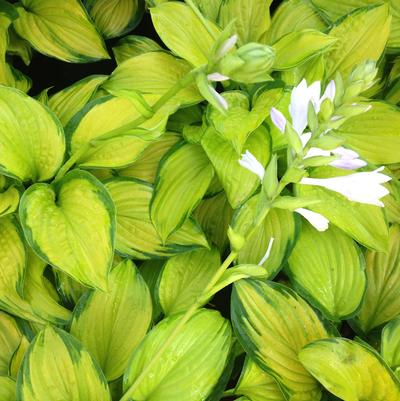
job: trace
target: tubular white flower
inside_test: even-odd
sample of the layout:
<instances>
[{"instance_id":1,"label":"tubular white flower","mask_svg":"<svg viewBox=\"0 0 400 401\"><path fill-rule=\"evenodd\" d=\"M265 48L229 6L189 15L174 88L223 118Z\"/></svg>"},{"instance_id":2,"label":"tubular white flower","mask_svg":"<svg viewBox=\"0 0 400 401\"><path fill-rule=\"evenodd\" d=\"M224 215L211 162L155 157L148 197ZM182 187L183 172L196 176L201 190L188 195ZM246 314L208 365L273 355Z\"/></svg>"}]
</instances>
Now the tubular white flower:
<instances>
[{"instance_id":1,"label":"tubular white flower","mask_svg":"<svg viewBox=\"0 0 400 401\"><path fill-rule=\"evenodd\" d=\"M285 131L286 123L287 121L284 115L278 110L274 107L272 107L270 112L270 116L273 123L283 134Z\"/></svg>"},{"instance_id":2,"label":"tubular white flower","mask_svg":"<svg viewBox=\"0 0 400 401\"><path fill-rule=\"evenodd\" d=\"M320 106L325 99L330 99L333 103L336 93L336 88L335 81L333 80L331 80L327 86L323 95L320 100Z\"/></svg>"},{"instance_id":3,"label":"tubular white flower","mask_svg":"<svg viewBox=\"0 0 400 401\"><path fill-rule=\"evenodd\" d=\"M303 208L299 208L294 210L301 215L312 224L314 228L321 232L327 230L329 226L329 221L327 218L320 214Z\"/></svg>"},{"instance_id":4,"label":"tubular white flower","mask_svg":"<svg viewBox=\"0 0 400 401\"><path fill-rule=\"evenodd\" d=\"M238 40L238 35L236 34L234 34L224 42L218 50L217 55L218 58L221 58L233 48L236 44Z\"/></svg>"},{"instance_id":5,"label":"tubular white flower","mask_svg":"<svg viewBox=\"0 0 400 401\"><path fill-rule=\"evenodd\" d=\"M355 170L366 166L367 164L366 162L360 159L339 159L329 163L329 165L333 166L334 167L349 170Z\"/></svg>"},{"instance_id":6,"label":"tubular white flower","mask_svg":"<svg viewBox=\"0 0 400 401\"><path fill-rule=\"evenodd\" d=\"M228 110L228 103L224 97L219 93L210 85L209 89L212 94L213 97L224 110Z\"/></svg>"},{"instance_id":7,"label":"tubular white flower","mask_svg":"<svg viewBox=\"0 0 400 401\"><path fill-rule=\"evenodd\" d=\"M331 152L326 150L321 149L316 147L311 147L308 151L304 159L312 157L323 156L325 156L326 157L331 155Z\"/></svg>"},{"instance_id":8,"label":"tubular white flower","mask_svg":"<svg viewBox=\"0 0 400 401\"><path fill-rule=\"evenodd\" d=\"M391 177L381 173L384 167L382 167L370 172L360 172L340 177L326 178L319 179L306 177L301 179L300 184L309 185L320 186L333 191L337 192L341 194L351 201L383 207L384 205L380 199L388 194L389 192L382 184L391 180Z\"/></svg>"},{"instance_id":9,"label":"tubular white flower","mask_svg":"<svg viewBox=\"0 0 400 401\"><path fill-rule=\"evenodd\" d=\"M291 116L292 120L292 124L295 131L300 135L302 134L305 129L307 125L308 110L308 106L310 99L310 92L309 94L307 83L304 78L297 87L293 88L291 95L291 101L289 105L289 112Z\"/></svg>"},{"instance_id":10,"label":"tubular white flower","mask_svg":"<svg viewBox=\"0 0 400 401\"><path fill-rule=\"evenodd\" d=\"M239 164L243 167L257 175L258 175L261 181L263 180L265 174L265 170L263 166L248 149L245 153L244 153L239 161Z\"/></svg>"},{"instance_id":11,"label":"tubular white flower","mask_svg":"<svg viewBox=\"0 0 400 401\"><path fill-rule=\"evenodd\" d=\"M273 243L275 238L273 237L271 237L269 242L267 250L265 254L258 264L260 266L262 266L265 262L270 256L270 255L272 248Z\"/></svg>"},{"instance_id":12,"label":"tubular white flower","mask_svg":"<svg viewBox=\"0 0 400 401\"><path fill-rule=\"evenodd\" d=\"M320 99L321 93L321 82L319 81L315 81L315 82L311 84L308 88L308 92L309 100L313 104L314 110L318 113L320 109L321 101L321 97ZM308 115L308 101L307 103L307 117Z\"/></svg>"},{"instance_id":13,"label":"tubular white flower","mask_svg":"<svg viewBox=\"0 0 400 401\"><path fill-rule=\"evenodd\" d=\"M217 72L215 72L207 75L207 79L210 81L217 82L225 81L230 79L229 77L224 75Z\"/></svg>"}]
</instances>

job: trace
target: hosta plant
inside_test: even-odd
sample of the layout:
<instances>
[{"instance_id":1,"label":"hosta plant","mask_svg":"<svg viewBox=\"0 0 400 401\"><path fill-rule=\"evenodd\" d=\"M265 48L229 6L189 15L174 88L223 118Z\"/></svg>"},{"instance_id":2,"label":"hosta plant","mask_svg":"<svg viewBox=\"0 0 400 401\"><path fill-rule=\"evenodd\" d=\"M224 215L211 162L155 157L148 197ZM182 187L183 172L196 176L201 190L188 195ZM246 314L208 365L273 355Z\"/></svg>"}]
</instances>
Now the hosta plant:
<instances>
[{"instance_id":1,"label":"hosta plant","mask_svg":"<svg viewBox=\"0 0 400 401\"><path fill-rule=\"evenodd\" d=\"M396 0L184 0L25 0L0 2L0 401L217 401L225 398L246 401L400 401L400 110L400 2ZM69 63L87 63L106 59L115 64L110 74L88 76L60 90L48 87L33 93L31 78L14 67L41 54ZM158 35L140 36L133 30L143 19Z\"/></svg>"}]
</instances>

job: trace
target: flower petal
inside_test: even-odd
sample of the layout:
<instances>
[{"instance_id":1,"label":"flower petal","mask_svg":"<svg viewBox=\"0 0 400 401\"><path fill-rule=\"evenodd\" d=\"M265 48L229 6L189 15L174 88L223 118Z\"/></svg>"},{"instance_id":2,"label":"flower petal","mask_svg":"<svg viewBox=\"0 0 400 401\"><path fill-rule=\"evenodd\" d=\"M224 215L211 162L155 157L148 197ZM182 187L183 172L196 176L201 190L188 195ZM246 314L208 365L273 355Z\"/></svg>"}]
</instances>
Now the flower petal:
<instances>
[{"instance_id":1,"label":"flower petal","mask_svg":"<svg viewBox=\"0 0 400 401\"><path fill-rule=\"evenodd\" d=\"M286 123L287 121L284 115L278 110L274 107L272 107L270 112L270 116L273 123L283 134L285 131Z\"/></svg>"},{"instance_id":2,"label":"flower petal","mask_svg":"<svg viewBox=\"0 0 400 401\"><path fill-rule=\"evenodd\" d=\"M329 225L329 221L327 218L320 214L303 208L299 208L294 210L301 215L307 220L319 231L324 231L328 229Z\"/></svg>"},{"instance_id":3,"label":"flower petal","mask_svg":"<svg viewBox=\"0 0 400 401\"><path fill-rule=\"evenodd\" d=\"M210 81L217 82L225 81L230 79L229 77L224 75L217 72L215 72L207 75L207 79Z\"/></svg>"},{"instance_id":4,"label":"flower petal","mask_svg":"<svg viewBox=\"0 0 400 401\"><path fill-rule=\"evenodd\" d=\"M254 155L252 155L250 151L246 150L246 151L243 155L242 153L242 157L239 161L239 164L243 167L257 175L258 175L261 181L263 180L265 174L265 170L262 164L256 159Z\"/></svg>"},{"instance_id":5,"label":"flower petal","mask_svg":"<svg viewBox=\"0 0 400 401\"><path fill-rule=\"evenodd\" d=\"M270 256L270 255L272 248L273 243L275 238L273 237L271 237L269 242L267 250L265 254L258 264L260 266L262 266L265 262Z\"/></svg>"}]
</instances>

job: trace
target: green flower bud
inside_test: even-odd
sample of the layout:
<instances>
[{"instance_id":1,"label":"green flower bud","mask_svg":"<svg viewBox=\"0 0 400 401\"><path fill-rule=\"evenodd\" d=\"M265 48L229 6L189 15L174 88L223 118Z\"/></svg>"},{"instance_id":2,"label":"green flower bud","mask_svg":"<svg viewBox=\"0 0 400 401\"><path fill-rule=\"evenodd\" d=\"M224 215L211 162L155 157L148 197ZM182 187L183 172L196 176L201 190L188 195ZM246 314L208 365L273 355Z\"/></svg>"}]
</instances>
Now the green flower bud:
<instances>
[{"instance_id":1,"label":"green flower bud","mask_svg":"<svg viewBox=\"0 0 400 401\"><path fill-rule=\"evenodd\" d=\"M275 53L272 47L256 43L249 43L236 50L236 51L226 55L219 63L217 69L222 74L228 76L235 81L249 84L267 81L270 79L269 73L274 62L275 57Z\"/></svg>"},{"instance_id":2,"label":"green flower bud","mask_svg":"<svg viewBox=\"0 0 400 401\"><path fill-rule=\"evenodd\" d=\"M242 249L246 242L246 240L244 236L239 233L235 232L233 228L229 226L228 231L228 237L230 241L231 249L234 252L238 252Z\"/></svg>"},{"instance_id":3,"label":"green flower bud","mask_svg":"<svg viewBox=\"0 0 400 401\"><path fill-rule=\"evenodd\" d=\"M329 121L334 111L334 106L331 100L329 99L325 99L322 103L320 109L320 110L319 114L324 122Z\"/></svg>"}]
</instances>

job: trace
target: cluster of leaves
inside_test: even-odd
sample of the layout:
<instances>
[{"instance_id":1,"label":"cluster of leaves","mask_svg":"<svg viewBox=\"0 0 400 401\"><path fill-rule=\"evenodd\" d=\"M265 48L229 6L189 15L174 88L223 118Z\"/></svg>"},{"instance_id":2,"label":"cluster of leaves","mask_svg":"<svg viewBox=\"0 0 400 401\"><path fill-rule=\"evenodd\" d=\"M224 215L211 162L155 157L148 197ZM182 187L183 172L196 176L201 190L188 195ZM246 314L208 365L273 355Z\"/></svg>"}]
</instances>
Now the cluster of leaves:
<instances>
[{"instance_id":1,"label":"cluster of leaves","mask_svg":"<svg viewBox=\"0 0 400 401\"><path fill-rule=\"evenodd\" d=\"M310 401L327 400L400 401L400 113L396 105L400 102L400 2L396 0L285 0L270 17L270 0L147 0L46 0L23 0L19 3L0 2L0 401L87 400L216 401L226 397L248 401ZM31 80L11 66L14 56L29 64L34 50L67 62L86 63L109 57L103 40L124 35L136 26L146 11L166 48L148 38L132 35L121 38L112 51L118 65L110 76L92 75L57 93L42 92L36 99L27 94ZM362 177L373 177L372 169L385 165L384 204L363 201L320 185L301 185L302 180L361 177L334 165L339 157L330 150L348 148L364 161ZM327 86L327 97L318 98L318 107L305 98L304 127L296 130L293 111L294 93L304 86L304 79ZM233 283L230 321L212 307L212 296ZM321 233L300 216L300 210L311 221L322 214L330 227ZM251 155L249 170L238 161L247 150ZM301 143L305 126L309 125L310 144ZM329 153L306 156L315 148Z\"/></svg>"}]
</instances>

